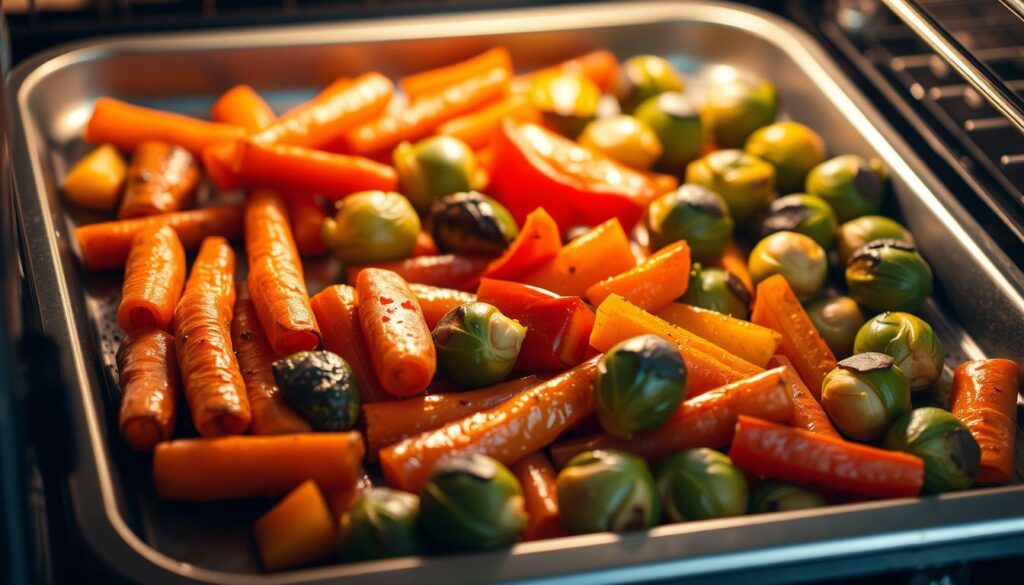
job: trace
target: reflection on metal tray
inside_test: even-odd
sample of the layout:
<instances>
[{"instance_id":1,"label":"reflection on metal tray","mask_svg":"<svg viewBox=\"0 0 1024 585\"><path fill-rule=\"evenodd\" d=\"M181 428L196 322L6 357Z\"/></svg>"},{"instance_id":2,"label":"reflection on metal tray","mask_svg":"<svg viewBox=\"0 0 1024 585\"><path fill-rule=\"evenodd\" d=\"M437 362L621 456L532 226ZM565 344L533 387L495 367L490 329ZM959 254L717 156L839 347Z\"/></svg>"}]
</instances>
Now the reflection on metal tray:
<instances>
[{"instance_id":1,"label":"reflection on metal tray","mask_svg":"<svg viewBox=\"0 0 1024 585\"><path fill-rule=\"evenodd\" d=\"M25 63L10 78L8 95L18 108L14 146L27 267L46 333L60 344L76 449L71 455L70 497L81 538L103 562L126 577L143 582L306 583L345 578L354 583L466 582L548 579L584 583L681 577L740 578L756 570L761 581L832 576L940 561L950 546L963 558L1024 551L1024 487L1015 486L944 496L838 506L817 510L661 526L645 533L589 535L517 545L510 550L482 554L398 559L363 564L326 566L260 576L247 526L269 503L245 502L211 505L158 503L153 496L147 460L122 448L114 430L116 391L110 366L116 338L109 311L116 298L115 276L85 275L78 266L69 230L86 218L64 212L56 184L85 147L77 140L95 98L107 95L193 114L203 114L220 92L241 81L257 87L279 111L338 77L374 68L392 76L452 62L499 43L509 47L518 66L528 70L604 46L622 57L648 52L665 55L696 69L721 63L774 80L786 112L823 133L833 153L850 152L880 157L893 172L893 207L910 226L942 285L926 312L947 345L950 363L987 354L1024 357L1024 278L807 35L777 18L751 9L714 4L657 2L553 8L302 27L110 39L56 50Z\"/></svg>"}]
</instances>

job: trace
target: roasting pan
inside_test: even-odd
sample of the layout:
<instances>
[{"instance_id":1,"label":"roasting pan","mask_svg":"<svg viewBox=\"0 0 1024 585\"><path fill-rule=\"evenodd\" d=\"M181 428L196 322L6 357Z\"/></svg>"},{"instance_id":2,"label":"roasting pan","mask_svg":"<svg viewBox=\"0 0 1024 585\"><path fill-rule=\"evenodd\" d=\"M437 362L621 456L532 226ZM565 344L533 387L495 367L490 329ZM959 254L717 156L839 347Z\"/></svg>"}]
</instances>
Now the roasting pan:
<instances>
[{"instance_id":1,"label":"roasting pan","mask_svg":"<svg viewBox=\"0 0 1024 585\"><path fill-rule=\"evenodd\" d=\"M261 574L248 526L271 502L204 504L160 503L153 495L147 458L126 451L116 437L117 385L112 356L120 335L112 316L118 300L118 275L85 274L79 266L71 231L77 223L99 218L64 209L58 187L69 166L88 149L78 138L96 97L104 95L201 116L221 92L242 81L256 87L280 113L338 77L375 69L393 77L459 60L497 44L509 47L519 68L533 69L598 48L609 48L621 58L645 52L665 55L684 71L702 79L734 68L771 79L778 87L783 113L820 131L833 154L850 152L881 158L893 173L892 210L908 224L938 278L937 292L923 311L947 346L947 365L987 355L1024 360L1024 276L959 205L811 37L779 17L747 7L713 3L633 2L224 31L108 38L65 46L27 60L5 80L12 114L10 133L27 276L43 332L62 350L58 362L66 403L72 446L67 450L67 496L77 539L92 556L123 579L148 583L406 583L528 581L584 584L685 578L693 582L749 579L755 573L758 581L811 580L1024 552L1024 491L1018 470L1015 485L948 495L846 505L815 510L670 525L627 535L598 534L527 543L493 553L407 558L349 565L330 564L275 574ZM310 270L311 293L335 278L329 265Z\"/></svg>"}]
</instances>

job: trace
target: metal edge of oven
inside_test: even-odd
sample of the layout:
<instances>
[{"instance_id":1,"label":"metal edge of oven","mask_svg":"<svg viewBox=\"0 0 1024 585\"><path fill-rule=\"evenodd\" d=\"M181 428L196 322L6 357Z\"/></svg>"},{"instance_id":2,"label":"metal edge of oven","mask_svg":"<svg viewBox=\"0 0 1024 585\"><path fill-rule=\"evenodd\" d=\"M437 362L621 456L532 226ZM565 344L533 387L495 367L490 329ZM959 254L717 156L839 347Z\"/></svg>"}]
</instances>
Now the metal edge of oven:
<instances>
[{"instance_id":1,"label":"metal edge of oven","mask_svg":"<svg viewBox=\"0 0 1024 585\"><path fill-rule=\"evenodd\" d=\"M589 583L705 576L769 567L779 579L785 566L818 562L840 567L842 560L869 554L880 567L934 560L925 549L983 540L992 544L972 549L977 557L1024 550L1024 488L1017 486L944 496L850 505L816 511L662 526L643 534L582 536L518 545L509 551L470 555L397 559L356 565L313 568L279 574L236 574L199 568L170 558L148 546L127 526L109 476L110 460L89 386L91 378L78 340L85 330L83 316L74 310L72 286L60 263L69 254L67 237L58 235L58 214L43 195L49 188L39 163L43 145L24 105L34 82L76 59L93 59L126 48L160 51L190 48L301 45L576 29L685 20L743 29L783 49L882 158L903 187L899 197L915 232L934 223L953 236L925 252L944 260L935 266L962 318L976 324L985 340L998 340L1024 355L1019 323L985 315L987 306L1013 307L1016 315L1024 315L1024 276L976 224L807 33L780 18L754 9L710 3L653 2L531 9L334 24L97 40L58 48L26 61L11 75L7 87L14 140L12 144L27 273L38 303L42 328L63 350L59 364L69 384L73 431L78 441L67 481L79 535L96 555L126 578L148 582L305 583L348 577L353 583L370 583L384 578L412 583L431 580L428 575L477 580L573 579ZM983 293L970 285L979 277L995 285Z\"/></svg>"}]
</instances>

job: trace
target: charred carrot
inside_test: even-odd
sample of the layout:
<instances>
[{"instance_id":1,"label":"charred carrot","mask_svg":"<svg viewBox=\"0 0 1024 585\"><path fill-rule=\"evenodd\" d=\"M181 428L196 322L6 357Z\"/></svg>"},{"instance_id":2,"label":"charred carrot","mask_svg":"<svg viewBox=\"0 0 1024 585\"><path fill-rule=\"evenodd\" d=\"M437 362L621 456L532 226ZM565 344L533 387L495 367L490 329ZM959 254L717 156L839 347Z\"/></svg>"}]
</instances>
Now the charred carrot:
<instances>
[{"instance_id":1,"label":"charred carrot","mask_svg":"<svg viewBox=\"0 0 1024 585\"><path fill-rule=\"evenodd\" d=\"M234 87L223 94L214 104L211 109L211 116L214 121L239 126L251 133L260 131L273 123L276 117L273 111L263 98L250 86L243 84Z\"/></svg>"},{"instance_id":2,"label":"charred carrot","mask_svg":"<svg viewBox=\"0 0 1024 585\"><path fill-rule=\"evenodd\" d=\"M205 121L178 114L156 110L129 104L112 98L104 97L97 100L83 137L87 142L94 143L110 142L123 151L133 151L143 142L157 140L181 146L196 156L200 156L204 148L211 144L234 141L245 136L245 130L239 126Z\"/></svg>"},{"instance_id":3,"label":"charred carrot","mask_svg":"<svg viewBox=\"0 0 1024 585\"><path fill-rule=\"evenodd\" d=\"M617 219L612 219L599 225L565 245L556 256L532 271L519 278L522 282L543 288L564 296L577 296L584 297L588 288L598 282L629 270L635 266L636 262L630 247L629 240Z\"/></svg>"},{"instance_id":4,"label":"charred carrot","mask_svg":"<svg viewBox=\"0 0 1024 585\"><path fill-rule=\"evenodd\" d=\"M119 348L116 356L121 392L121 402L118 425L120 434L133 449L140 451L151 451L158 442L170 440L173 432L180 382L174 348L174 338L165 331L152 329L134 331L126 337Z\"/></svg>"},{"instance_id":5,"label":"charred carrot","mask_svg":"<svg viewBox=\"0 0 1024 585\"><path fill-rule=\"evenodd\" d=\"M414 102L423 97L440 92L451 86L494 69L504 69L510 76L513 72L511 57L507 49L503 47L495 47L464 61L447 66L420 72L399 79L399 86L409 99Z\"/></svg>"},{"instance_id":6,"label":"charred carrot","mask_svg":"<svg viewBox=\"0 0 1024 585\"><path fill-rule=\"evenodd\" d=\"M482 274L490 263L490 259L474 256L443 255L439 256L424 256L391 262L363 265L350 266L346 268L347 282L354 283L359 273L364 269L373 267L395 272L408 282L464 291L475 291L479 283Z\"/></svg>"},{"instance_id":7,"label":"charred carrot","mask_svg":"<svg viewBox=\"0 0 1024 585\"><path fill-rule=\"evenodd\" d=\"M380 451L381 466L390 486L417 493L437 462L448 457L478 453L490 456L505 464L511 464L528 454L548 446L563 432L594 413L592 384L596 376L598 357L590 360L547 381L522 392L506 402L481 412L450 423L438 429L417 435Z\"/></svg>"},{"instance_id":8,"label":"charred carrot","mask_svg":"<svg viewBox=\"0 0 1024 585\"><path fill-rule=\"evenodd\" d=\"M186 251L195 250L207 236L220 236L231 240L242 235L243 215L241 207L223 207L193 210L148 217L99 223L76 228L75 233L85 267L93 271L114 269L124 266L137 233L153 231L164 225L168 225L174 229Z\"/></svg>"},{"instance_id":9,"label":"charred carrot","mask_svg":"<svg viewBox=\"0 0 1024 585\"><path fill-rule=\"evenodd\" d=\"M487 147L500 128L502 121L507 118L524 123L541 123L540 113L528 98L522 95L512 95L500 101L446 122L438 128L437 133L452 136L461 140L474 149L481 149Z\"/></svg>"},{"instance_id":10,"label":"charred carrot","mask_svg":"<svg viewBox=\"0 0 1024 585\"><path fill-rule=\"evenodd\" d=\"M537 268L555 257L562 248L559 226L543 208L537 208L527 216L522 228L504 253L490 263L482 277L503 280L511 280Z\"/></svg>"},{"instance_id":11,"label":"charred carrot","mask_svg":"<svg viewBox=\"0 0 1024 585\"><path fill-rule=\"evenodd\" d=\"M186 150L176 145L157 141L146 141L139 144L134 154L128 170L124 195L119 212L119 218L124 219L175 212L191 207L194 201L195 190L200 178L200 172L194 157Z\"/></svg>"},{"instance_id":12,"label":"charred carrot","mask_svg":"<svg viewBox=\"0 0 1024 585\"><path fill-rule=\"evenodd\" d=\"M595 307L611 294L618 294L635 305L647 311L659 309L685 294L689 282L690 262L690 248L684 240L669 245L648 258L643 263L620 274L596 283L587 289L587 298Z\"/></svg>"},{"instance_id":13,"label":"charred carrot","mask_svg":"<svg viewBox=\"0 0 1024 585\"><path fill-rule=\"evenodd\" d=\"M328 252L322 236L322 225L326 215L325 211L317 201L315 196L306 194L292 194L287 198L289 217L291 221L291 228L298 251L304 256L315 256Z\"/></svg>"},{"instance_id":14,"label":"charred carrot","mask_svg":"<svg viewBox=\"0 0 1024 585\"><path fill-rule=\"evenodd\" d=\"M905 453L885 450L791 427L784 426L752 417L740 416L729 453L732 462L749 474L801 484L810 484L834 490L880 498L910 497L918 494L923 484L924 466L922 459Z\"/></svg>"},{"instance_id":15,"label":"charred carrot","mask_svg":"<svg viewBox=\"0 0 1024 585\"><path fill-rule=\"evenodd\" d=\"M337 525L336 519L316 482L308 480L292 491L254 523L253 528L259 554L265 568L271 571L300 566L327 556L336 549Z\"/></svg>"},{"instance_id":16,"label":"charred carrot","mask_svg":"<svg viewBox=\"0 0 1024 585\"><path fill-rule=\"evenodd\" d=\"M653 313L658 317L689 332L714 342L722 348L751 363L763 368L775 353L781 341L781 335L776 331L718 312L680 303L670 303Z\"/></svg>"},{"instance_id":17,"label":"charred carrot","mask_svg":"<svg viewBox=\"0 0 1024 585\"><path fill-rule=\"evenodd\" d=\"M210 237L205 240L194 263L183 294L174 315L176 351L186 397L189 404L194 425L202 436L214 436L243 433L252 419L244 382L232 349L230 327L236 295L234 278L235 257L232 249L224 238Z\"/></svg>"},{"instance_id":18,"label":"charred carrot","mask_svg":"<svg viewBox=\"0 0 1024 585\"><path fill-rule=\"evenodd\" d=\"M742 252L735 242L731 242L725 249L720 256L711 263L713 266L718 267L736 276L746 287L749 292L753 295L755 292L755 288L747 267L747 257Z\"/></svg>"},{"instance_id":19,"label":"charred carrot","mask_svg":"<svg viewBox=\"0 0 1024 585\"><path fill-rule=\"evenodd\" d=\"M567 534L560 522L556 488L555 484L556 474L546 455L539 451L522 458L511 467L519 482L523 491L524 502L528 517L527 527L522 538L527 541L559 537Z\"/></svg>"},{"instance_id":20,"label":"charred carrot","mask_svg":"<svg viewBox=\"0 0 1024 585\"><path fill-rule=\"evenodd\" d=\"M787 381L793 403L793 425L811 432L820 433L837 438L841 437L831 422L822 407L801 379L789 360L782 354L773 356L769 362L769 367L775 368L780 367L785 367Z\"/></svg>"},{"instance_id":21,"label":"charred carrot","mask_svg":"<svg viewBox=\"0 0 1024 585\"><path fill-rule=\"evenodd\" d=\"M307 480L314 480L324 491L352 487L360 477L364 452L362 437L358 432L341 433L310 433L268 436L238 436L215 438L183 439L162 443L154 450L153 473L158 497L167 500L204 501L273 496L285 494Z\"/></svg>"},{"instance_id":22,"label":"charred carrot","mask_svg":"<svg viewBox=\"0 0 1024 585\"><path fill-rule=\"evenodd\" d=\"M293 239L284 201L274 192L262 189L251 192L246 208L246 225L245 236L248 261L248 289L269 342L278 355L286 356L299 351L316 349L320 344L320 332L310 306L301 261Z\"/></svg>"},{"instance_id":23,"label":"charred carrot","mask_svg":"<svg viewBox=\"0 0 1024 585\"><path fill-rule=\"evenodd\" d=\"M418 235L412 252L412 257L427 256L435 256L441 254L433 238L429 232L421 230Z\"/></svg>"},{"instance_id":24,"label":"charred carrot","mask_svg":"<svg viewBox=\"0 0 1024 585\"><path fill-rule=\"evenodd\" d=\"M121 300L117 314L117 320L122 329L129 333L142 328L153 328L168 330L171 324L175 309L182 293L186 274L185 253L180 241L174 230L165 225L152 232L140 232L136 237L126 264Z\"/></svg>"},{"instance_id":25,"label":"charred carrot","mask_svg":"<svg viewBox=\"0 0 1024 585\"><path fill-rule=\"evenodd\" d=\"M989 484L1004 484L1009 482L1013 475L1017 401L1019 384L1019 368L1014 361L1006 359L990 359L962 363L954 370L951 406L952 413L969 428L981 448L981 461L976 482Z\"/></svg>"},{"instance_id":26,"label":"charred carrot","mask_svg":"<svg viewBox=\"0 0 1024 585\"><path fill-rule=\"evenodd\" d=\"M418 301L428 328L432 330L445 314L461 305L476 301L476 295L458 290L436 287L410 282L409 287Z\"/></svg>"}]
</instances>

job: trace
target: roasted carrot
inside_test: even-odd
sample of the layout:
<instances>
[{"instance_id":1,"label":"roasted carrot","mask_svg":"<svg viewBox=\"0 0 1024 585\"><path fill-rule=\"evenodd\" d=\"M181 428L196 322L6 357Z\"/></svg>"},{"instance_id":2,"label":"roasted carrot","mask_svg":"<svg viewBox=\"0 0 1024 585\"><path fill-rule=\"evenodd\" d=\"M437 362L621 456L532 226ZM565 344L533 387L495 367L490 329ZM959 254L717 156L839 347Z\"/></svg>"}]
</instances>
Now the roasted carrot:
<instances>
[{"instance_id":1,"label":"roasted carrot","mask_svg":"<svg viewBox=\"0 0 1024 585\"><path fill-rule=\"evenodd\" d=\"M519 481L523 492L524 502L528 517L527 527L522 539L528 541L559 537L567 534L560 521L556 488L555 484L556 474L546 455L539 451L518 460L511 468Z\"/></svg>"},{"instance_id":2,"label":"roasted carrot","mask_svg":"<svg viewBox=\"0 0 1024 585\"><path fill-rule=\"evenodd\" d=\"M312 433L266 436L238 436L214 438L181 439L162 443L154 450L153 473L158 497L168 500L204 501L273 496L285 494L307 480L314 480L324 491L352 487L360 478L364 451L362 436L357 432L341 433Z\"/></svg>"},{"instance_id":3,"label":"roasted carrot","mask_svg":"<svg viewBox=\"0 0 1024 585\"><path fill-rule=\"evenodd\" d=\"M223 142L206 146L201 153L201 158L204 170L215 187L220 190L230 190L242 187L242 182L234 167L234 163L238 149L238 142Z\"/></svg>"},{"instance_id":4,"label":"roasted carrot","mask_svg":"<svg viewBox=\"0 0 1024 585\"><path fill-rule=\"evenodd\" d=\"M636 307L618 295L610 295L597 309L596 321L591 336L590 345L600 351L607 351L617 343L641 334L655 334L676 345L687 367L687 396L694 396L710 390L761 373L763 369L732 354L711 342L673 325Z\"/></svg>"},{"instance_id":5,"label":"roasted carrot","mask_svg":"<svg viewBox=\"0 0 1024 585\"><path fill-rule=\"evenodd\" d=\"M393 396L406 397L418 394L427 388L436 370L436 354L431 336L416 298L402 277L391 271L369 268L359 273L356 282L360 324L368 344L372 363L383 388Z\"/></svg>"},{"instance_id":6,"label":"roasted carrot","mask_svg":"<svg viewBox=\"0 0 1024 585\"><path fill-rule=\"evenodd\" d=\"M592 81L603 91L607 91L614 80L618 69L618 62L614 55L606 50L598 50L567 61L534 72L515 79L512 85L512 90L518 92L527 91L533 78L540 75L555 71L580 74Z\"/></svg>"},{"instance_id":7,"label":"roasted carrot","mask_svg":"<svg viewBox=\"0 0 1024 585\"><path fill-rule=\"evenodd\" d=\"M502 280L511 280L535 269L554 258L562 248L559 226L543 208L537 208L528 215L519 233L503 254L488 265L483 277Z\"/></svg>"},{"instance_id":8,"label":"roasted carrot","mask_svg":"<svg viewBox=\"0 0 1024 585\"><path fill-rule=\"evenodd\" d=\"M418 235L412 252L412 257L427 256L435 256L441 254L433 238L430 233L424 230L421 230Z\"/></svg>"},{"instance_id":9,"label":"roasted carrot","mask_svg":"<svg viewBox=\"0 0 1024 585\"><path fill-rule=\"evenodd\" d=\"M131 246L136 235L141 232L153 231L166 224L174 229L186 251L195 250L207 236L220 236L231 240L242 235L243 218L242 207L222 207L193 210L148 217L91 224L76 228L75 233L85 267L93 271L106 270L123 267L129 255Z\"/></svg>"},{"instance_id":10,"label":"roasted carrot","mask_svg":"<svg viewBox=\"0 0 1024 585\"><path fill-rule=\"evenodd\" d=\"M315 256L328 252L322 236L322 225L326 215L325 211L317 201L315 196L307 194L293 194L286 197L291 227L297 249L304 256Z\"/></svg>"},{"instance_id":11,"label":"roasted carrot","mask_svg":"<svg viewBox=\"0 0 1024 585\"><path fill-rule=\"evenodd\" d=\"M321 325L324 347L342 357L352 368L359 383L361 403L365 405L392 399L390 395L384 391L373 368L368 345L362 331L358 315L355 288L344 285L334 285L326 288L311 299L311 305L317 320Z\"/></svg>"},{"instance_id":12,"label":"roasted carrot","mask_svg":"<svg viewBox=\"0 0 1024 585\"><path fill-rule=\"evenodd\" d=\"M600 281L587 289L587 298L595 307L611 294L618 294L635 305L647 311L659 309L685 294L689 282L690 262L690 249L686 241L678 241L660 250L648 258L641 264L613 277Z\"/></svg>"},{"instance_id":13,"label":"roasted carrot","mask_svg":"<svg viewBox=\"0 0 1024 585\"><path fill-rule=\"evenodd\" d=\"M507 118L514 120L518 122L539 124L541 120L540 112L525 95L512 95L502 100L446 122L438 128L437 133L452 136L461 140L474 149L481 149L487 147L500 128L502 121Z\"/></svg>"},{"instance_id":14,"label":"roasted carrot","mask_svg":"<svg viewBox=\"0 0 1024 585\"><path fill-rule=\"evenodd\" d=\"M251 133L259 131L272 124L276 117L273 111L263 98L250 86L243 84L234 87L223 94L214 104L211 109L211 116L214 121L239 126Z\"/></svg>"},{"instance_id":15,"label":"roasted carrot","mask_svg":"<svg viewBox=\"0 0 1024 585\"><path fill-rule=\"evenodd\" d=\"M119 211L119 218L124 219L175 212L191 207L194 201L195 190L200 178L200 172L194 157L186 150L176 145L157 141L146 141L139 144L135 151L128 170L124 194Z\"/></svg>"},{"instance_id":16,"label":"roasted carrot","mask_svg":"<svg viewBox=\"0 0 1024 585\"><path fill-rule=\"evenodd\" d=\"M245 285L240 283L232 323L232 344L245 385L252 415L250 431L256 435L263 435L312 432L310 425L284 402L273 376L272 365L278 358L267 339Z\"/></svg>"},{"instance_id":17,"label":"roasted carrot","mask_svg":"<svg viewBox=\"0 0 1024 585\"><path fill-rule=\"evenodd\" d=\"M1020 370L1014 361L1006 359L991 359L966 362L960 365L954 370L951 405L951 412L969 428L981 448L981 460L976 482L988 484L1004 484L1009 482L1013 476L1018 393Z\"/></svg>"},{"instance_id":18,"label":"roasted carrot","mask_svg":"<svg viewBox=\"0 0 1024 585\"><path fill-rule=\"evenodd\" d=\"M832 424L822 407L801 379L789 359L780 354L772 357L768 366L772 368L782 367L786 368L786 377L793 404L793 425L811 432L819 433L838 438L842 438Z\"/></svg>"},{"instance_id":19,"label":"roasted carrot","mask_svg":"<svg viewBox=\"0 0 1024 585\"><path fill-rule=\"evenodd\" d=\"M539 385L524 391L502 404L450 423L438 429L417 435L380 451L381 466L390 486L417 493L436 463L448 457L478 453L490 456L507 465L551 444L561 433L594 413L592 384L597 374L597 356Z\"/></svg>"},{"instance_id":20,"label":"roasted carrot","mask_svg":"<svg viewBox=\"0 0 1024 585\"><path fill-rule=\"evenodd\" d=\"M680 303L670 303L653 313L660 318L699 336L712 341L724 349L749 362L763 368L775 353L781 341L781 335L776 331L718 312Z\"/></svg>"},{"instance_id":21,"label":"roasted carrot","mask_svg":"<svg viewBox=\"0 0 1024 585\"><path fill-rule=\"evenodd\" d=\"M286 356L299 351L316 349L321 343L320 332L310 306L301 261L292 236L285 203L276 193L263 189L251 191L246 208L246 225L245 236L248 261L248 289L269 342L278 355Z\"/></svg>"},{"instance_id":22,"label":"roasted carrot","mask_svg":"<svg viewBox=\"0 0 1024 585\"><path fill-rule=\"evenodd\" d=\"M239 126L205 121L178 114L132 105L112 98L102 97L97 100L83 137L89 143L110 142L123 151L133 151L143 142L157 140L181 146L196 156L200 156L204 148L211 144L234 141L245 136L245 130Z\"/></svg>"},{"instance_id":23,"label":"roasted carrot","mask_svg":"<svg viewBox=\"0 0 1024 585\"><path fill-rule=\"evenodd\" d=\"M230 328L236 296L234 279L235 257L232 249L224 238L210 237L203 242L174 315L176 351L186 397L190 407L195 428L204 436L213 436L244 433L251 420L251 412L244 382L232 349Z\"/></svg>"},{"instance_id":24,"label":"roasted carrot","mask_svg":"<svg viewBox=\"0 0 1024 585\"><path fill-rule=\"evenodd\" d=\"M174 348L174 338L167 332L155 329L136 330L128 335L121 344L116 355L121 395L118 427L121 435L132 448L139 451L151 451L158 442L170 440L173 432L180 382Z\"/></svg>"},{"instance_id":25,"label":"roasted carrot","mask_svg":"<svg viewBox=\"0 0 1024 585\"><path fill-rule=\"evenodd\" d=\"M272 571L304 565L327 556L336 549L336 519L315 481L307 480L292 491L254 523L253 528L259 554L265 568Z\"/></svg>"},{"instance_id":26,"label":"roasted carrot","mask_svg":"<svg viewBox=\"0 0 1024 585\"><path fill-rule=\"evenodd\" d=\"M653 462L682 449L701 447L722 449L731 443L738 416L751 415L782 423L792 421L793 409L783 368L776 368L729 384L684 401L666 424L657 429L637 435L630 439L620 439L607 434L601 434L555 445L551 451L556 464L561 467L573 456L581 452L594 449L619 449L639 455Z\"/></svg>"},{"instance_id":27,"label":"roasted carrot","mask_svg":"<svg viewBox=\"0 0 1024 585\"><path fill-rule=\"evenodd\" d=\"M543 288L564 296L585 296L588 288L597 282L629 270L636 265L628 239L618 220L614 218L599 225L565 245L555 257L520 278L522 282Z\"/></svg>"},{"instance_id":28,"label":"roasted carrot","mask_svg":"<svg viewBox=\"0 0 1024 585\"><path fill-rule=\"evenodd\" d=\"M171 324L175 309L182 293L186 274L185 252L174 230L165 225L152 232L140 232L133 243L126 265L121 300L117 314L117 320L122 329L129 333L142 328L153 328L168 330Z\"/></svg>"},{"instance_id":29,"label":"roasted carrot","mask_svg":"<svg viewBox=\"0 0 1024 585\"><path fill-rule=\"evenodd\" d=\"M422 97L441 92L451 86L487 72L496 68L505 70L510 76L513 72L511 57L507 49L503 47L495 47L464 61L443 67L419 72L399 79L399 86L408 99L414 102Z\"/></svg>"},{"instance_id":30,"label":"roasted carrot","mask_svg":"<svg viewBox=\"0 0 1024 585\"><path fill-rule=\"evenodd\" d=\"M436 287L410 282L409 287L418 301L428 328L432 330L445 314L453 309L464 304L476 301L476 295L458 290Z\"/></svg>"},{"instance_id":31,"label":"roasted carrot","mask_svg":"<svg viewBox=\"0 0 1024 585\"><path fill-rule=\"evenodd\" d=\"M491 261L484 257L453 255L436 256L423 256L397 261L367 265L355 265L346 268L346 278L349 283L354 283L359 273L364 269L373 267L392 271L398 274L408 282L466 291L475 291L479 283L482 274Z\"/></svg>"},{"instance_id":32,"label":"roasted carrot","mask_svg":"<svg viewBox=\"0 0 1024 585\"><path fill-rule=\"evenodd\" d=\"M820 400L821 385L826 375L836 367L836 360L833 353L816 328L783 276L776 275L766 279L758 284L751 321L756 324L779 332L782 336L778 352L789 358L800 377L808 386L816 400Z\"/></svg>"},{"instance_id":33,"label":"roasted carrot","mask_svg":"<svg viewBox=\"0 0 1024 585\"><path fill-rule=\"evenodd\" d=\"M755 292L755 288L747 267L747 257L743 253L735 242L728 244L720 256L711 262L712 266L721 268L737 277L746 287L749 292L753 295Z\"/></svg>"},{"instance_id":34,"label":"roasted carrot","mask_svg":"<svg viewBox=\"0 0 1024 585\"><path fill-rule=\"evenodd\" d=\"M810 484L833 490L880 498L910 497L918 494L923 484L924 464L922 459L905 453L880 449L801 429L784 426L752 417L740 416L729 453L732 462L749 474L801 484Z\"/></svg>"}]
</instances>

